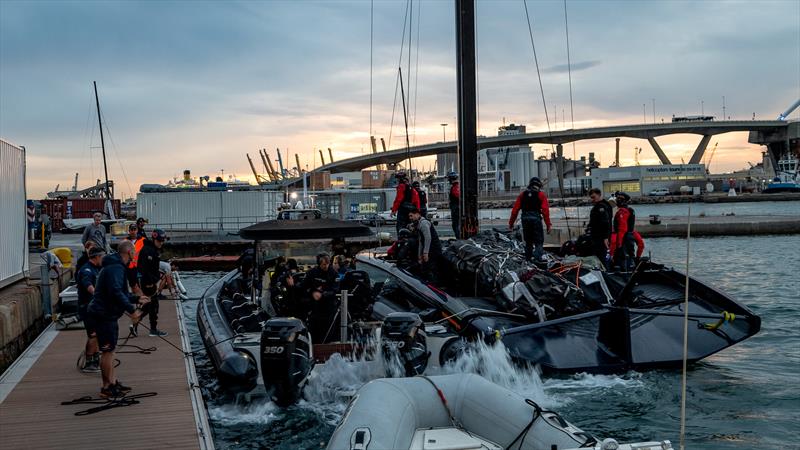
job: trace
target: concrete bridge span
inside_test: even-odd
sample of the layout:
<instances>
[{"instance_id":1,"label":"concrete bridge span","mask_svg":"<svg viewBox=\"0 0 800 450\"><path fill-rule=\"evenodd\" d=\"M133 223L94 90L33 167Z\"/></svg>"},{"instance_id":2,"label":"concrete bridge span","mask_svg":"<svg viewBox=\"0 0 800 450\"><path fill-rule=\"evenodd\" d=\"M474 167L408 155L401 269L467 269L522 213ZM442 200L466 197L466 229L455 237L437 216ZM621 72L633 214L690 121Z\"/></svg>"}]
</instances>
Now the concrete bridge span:
<instances>
[{"instance_id":1,"label":"concrete bridge span","mask_svg":"<svg viewBox=\"0 0 800 450\"><path fill-rule=\"evenodd\" d=\"M767 145L771 142L784 141L788 142L792 135L797 140L799 122L772 120L764 121L746 120L744 121L716 121L623 125L519 134L478 138L478 148L488 148L532 144L563 144L583 140L623 137L645 139L649 142L663 164L671 163L654 138L661 136L676 134L697 134L703 137L688 163L699 163L712 136L732 132L750 131L750 142ZM412 158L457 152L457 141L449 141L415 146L408 149L397 149L344 159L318 167L315 171L329 171L333 173L359 170L381 164L394 164Z\"/></svg>"}]
</instances>

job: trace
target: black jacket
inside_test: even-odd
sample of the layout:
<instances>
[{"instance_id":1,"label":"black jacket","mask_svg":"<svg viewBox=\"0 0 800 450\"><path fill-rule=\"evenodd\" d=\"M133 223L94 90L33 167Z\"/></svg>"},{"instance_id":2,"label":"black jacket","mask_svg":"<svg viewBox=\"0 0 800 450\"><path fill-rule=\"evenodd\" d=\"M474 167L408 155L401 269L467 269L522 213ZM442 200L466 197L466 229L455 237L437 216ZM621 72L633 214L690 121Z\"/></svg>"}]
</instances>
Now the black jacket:
<instances>
[{"instance_id":1,"label":"black jacket","mask_svg":"<svg viewBox=\"0 0 800 450\"><path fill-rule=\"evenodd\" d=\"M338 276L331 266L329 266L328 271L323 271L320 267L315 267L306 272L301 288L305 295L310 295L313 291L318 290L324 293L335 291Z\"/></svg>"},{"instance_id":2,"label":"black jacket","mask_svg":"<svg viewBox=\"0 0 800 450\"><path fill-rule=\"evenodd\" d=\"M159 282L161 275L159 269L159 265L160 261L159 256L159 251L155 246L152 240L146 239L138 256L137 265L140 283L141 286L152 286Z\"/></svg>"},{"instance_id":3,"label":"black jacket","mask_svg":"<svg viewBox=\"0 0 800 450\"><path fill-rule=\"evenodd\" d=\"M94 295L87 309L89 314L101 320L116 321L126 312L131 313L135 311L135 301L136 297L128 293L126 278L126 267L123 263L119 254L115 253L105 256L102 261L102 268L97 277Z\"/></svg>"},{"instance_id":4,"label":"black jacket","mask_svg":"<svg viewBox=\"0 0 800 450\"><path fill-rule=\"evenodd\" d=\"M612 213L613 209L609 202L605 200L601 200L592 207L589 218L589 223L587 227L587 232L593 240L598 240L609 239L611 234L611 227L613 215Z\"/></svg>"}]
</instances>

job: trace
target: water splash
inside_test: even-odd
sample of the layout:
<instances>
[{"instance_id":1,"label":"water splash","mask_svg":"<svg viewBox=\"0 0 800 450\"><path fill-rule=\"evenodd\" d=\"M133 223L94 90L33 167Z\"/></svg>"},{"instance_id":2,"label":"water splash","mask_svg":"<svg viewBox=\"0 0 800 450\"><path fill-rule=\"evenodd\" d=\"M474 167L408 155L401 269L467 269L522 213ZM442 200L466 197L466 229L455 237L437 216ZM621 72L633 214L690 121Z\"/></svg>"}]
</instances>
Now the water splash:
<instances>
[{"instance_id":1,"label":"water splash","mask_svg":"<svg viewBox=\"0 0 800 450\"><path fill-rule=\"evenodd\" d=\"M505 346L500 341L492 345L479 341L470 346L457 360L444 366L439 373L447 374L474 373L494 383L533 400L545 407L552 408L560 404L556 399L546 393L541 379L537 370L532 367L522 367L513 362Z\"/></svg>"},{"instance_id":2,"label":"water splash","mask_svg":"<svg viewBox=\"0 0 800 450\"><path fill-rule=\"evenodd\" d=\"M277 419L281 418L280 409L276 404L265 398L249 401L239 398L233 403L217 405L209 404L208 410L210 419L224 426L238 425L244 423L265 425L270 423Z\"/></svg>"}]
</instances>

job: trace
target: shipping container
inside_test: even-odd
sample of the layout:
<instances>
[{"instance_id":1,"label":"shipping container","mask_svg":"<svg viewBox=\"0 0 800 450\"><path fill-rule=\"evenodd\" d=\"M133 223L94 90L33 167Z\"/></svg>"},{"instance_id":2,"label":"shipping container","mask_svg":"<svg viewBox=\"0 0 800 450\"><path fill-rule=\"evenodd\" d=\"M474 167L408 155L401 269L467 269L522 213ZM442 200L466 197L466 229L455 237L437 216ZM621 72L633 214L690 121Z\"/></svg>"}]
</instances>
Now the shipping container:
<instances>
[{"instance_id":1,"label":"shipping container","mask_svg":"<svg viewBox=\"0 0 800 450\"><path fill-rule=\"evenodd\" d=\"M104 212L106 200L102 198L81 198L75 199L60 198L56 199L45 199L40 201L42 207L42 211L48 214L52 221L52 226L54 231L61 231L64 227L64 219L84 219L91 218L95 212ZM114 212L116 218L120 218L121 205L119 200L115 199L112 203Z\"/></svg>"},{"instance_id":2,"label":"shipping container","mask_svg":"<svg viewBox=\"0 0 800 450\"><path fill-rule=\"evenodd\" d=\"M0 288L10 284L24 277L29 270L28 251L28 221L25 178L25 149L0 139L0 206L2 213L0 217Z\"/></svg>"},{"instance_id":3,"label":"shipping container","mask_svg":"<svg viewBox=\"0 0 800 450\"><path fill-rule=\"evenodd\" d=\"M146 192L137 194L137 216L148 219L150 228L158 227L170 230L235 230L259 222L276 218L278 209L284 198L283 192L272 190L244 190L240 191L190 191Z\"/></svg>"},{"instance_id":4,"label":"shipping container","mask_svg":"<svg viewBox=\"0 0 800 450\"><path fill-rule=\"evenodd\" d=\"M327 190L331 188L331 173L328 171L324 171L320 172L311 172L308 181L309 185L309 189L314 190Z\"/></svg>"},{"instance_id":5,"label":"shipping container","mask_svg":"<svg viewBox=\"0 0 800 450\"><path fill-rule=\"evenodd\" d=\"M361 172L362 176L362 188L366 189L375 188L379 189L388 186L395 172L386 170L364 170Z\"/></svg>"}]
</instances>

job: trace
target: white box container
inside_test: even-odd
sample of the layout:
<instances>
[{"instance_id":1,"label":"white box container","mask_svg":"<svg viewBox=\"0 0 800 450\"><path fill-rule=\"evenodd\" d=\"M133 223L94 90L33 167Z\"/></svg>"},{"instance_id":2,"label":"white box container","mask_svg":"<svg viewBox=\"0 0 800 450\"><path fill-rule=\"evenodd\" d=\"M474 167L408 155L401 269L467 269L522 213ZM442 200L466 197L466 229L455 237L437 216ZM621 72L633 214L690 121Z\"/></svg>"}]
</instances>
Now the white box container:
<instances>
[{"instance_id":1,"label":"white box container","mask_svg":"<svg viewBox=\"0 0 800 450\"><path fill-rule=\"evenodd\" d=\"M28 225L26 201L25 168L25 149L14 145L0 138L0 212L0 271L0 288L10 284L24 277L29 270L28 251Z\"/></svg>"}]
</instances>

